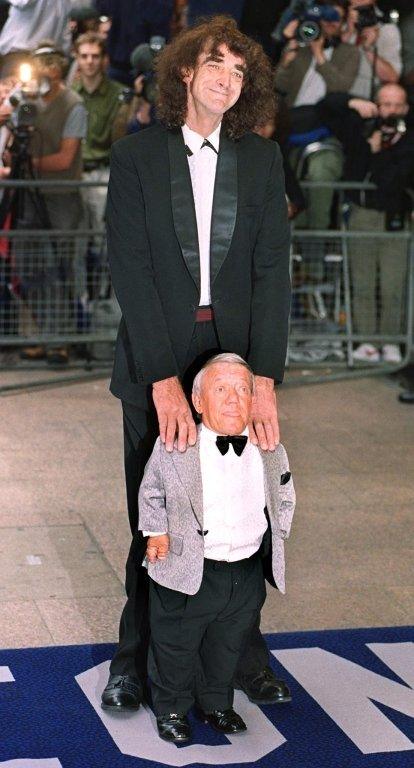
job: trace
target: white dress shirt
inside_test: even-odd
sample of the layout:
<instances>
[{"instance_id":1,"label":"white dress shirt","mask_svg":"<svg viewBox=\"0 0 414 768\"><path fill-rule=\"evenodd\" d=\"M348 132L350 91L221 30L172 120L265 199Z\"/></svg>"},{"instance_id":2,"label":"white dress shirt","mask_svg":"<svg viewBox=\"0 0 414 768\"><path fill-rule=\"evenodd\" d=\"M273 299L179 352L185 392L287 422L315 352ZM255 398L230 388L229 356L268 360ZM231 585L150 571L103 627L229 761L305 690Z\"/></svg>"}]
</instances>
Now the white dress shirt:
<instances>
[{"instance_id":1,"label":"white dress shirt","mask_svg":"<svg viewBox=\"0 0 414 768\"><path fill-rule=\"evenodd\" d=\"M267 527L265 511L264 473L262 460L258 448L248 441L241 455L237 456L231 444L226 454L222 455L216 445L217 434L202 424L200 432L200 458L203 498L204 556L209 559L232 562L248 558L258 550ZM143 536L152 536L161 535L166 532L155 532L143 531ZM247 427L243 434L248 435Z\"/></svg>"},{"instance_id":2,"label":"white dress shirt","mask_svg":"<svg viewBox=\"0 0 414 768\"><path fill-rule=\"evenodd\" d=\"M188 158L194 201L198 234L200 265L200 306L211 305L210 280L210 237L214 187L220 136L221 123L209 136L204 137L192 130L185 124L182 129L185 144L193 154ZM207 146L200 149L205 138L211 143L216 151Z\"/></svg>"},{"instance_id":3,"label":"white dress shirt","mask_svg":"<svg viewBox=\"0 0 414 768\"><path fill-rule=\"evenodd\" d=\"M237 456L231 444L227 453L222 455L216 445L217 434L202 424L200 434L200 458L203 493L203 525L205 533L204 540L204 553L206 558L215 560L236 561L249 557L258 550L267 527L267 520L264 512L265 502L263 465L258 448L248 441L241 456ZM247 427L243 434L248 435Z\"/></svg>"}]
</instances>

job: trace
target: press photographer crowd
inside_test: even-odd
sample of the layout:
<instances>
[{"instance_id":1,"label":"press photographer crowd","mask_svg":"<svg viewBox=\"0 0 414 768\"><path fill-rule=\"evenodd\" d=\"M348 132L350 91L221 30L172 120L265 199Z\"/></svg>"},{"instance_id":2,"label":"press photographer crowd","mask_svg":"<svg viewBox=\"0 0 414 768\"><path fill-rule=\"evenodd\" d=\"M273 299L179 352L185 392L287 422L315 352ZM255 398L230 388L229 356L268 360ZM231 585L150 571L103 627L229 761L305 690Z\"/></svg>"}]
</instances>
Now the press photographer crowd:
<instances>
[{"instance_id":1,"label":"press photographer crowd","mask_svg":"<svg viewBox=\"0 0 414 768\"><path fill-rule=\"evenodd\" d=\"M408 352L401 341L413 297L407 295L408 262L406 234L411 230L414 193L414 8L411 0L237 0L180 0L0 0L0 179L9 182L0 189L0 224L4 234L0 242L0 342L25 335L34 342L18 349L24 360L66 364L72 356L85 354L81 333L91 329L97 304L113 299L107 268L103 233L111 144L124 135L145 129L157 120L157 54L171 38L200 17L219 13L233 15L242 31L260 42L273 63L277 114L256 126L257 133L280 144L283 155L289 216L300 237L294 238L293 287L306 283L311 289L325 284L329 250L327 231L372 232L374 237L350 237L348 248L352 326L358 336L351 353L356 364L387 363L400 365ZM334 187L340 182L358 183L340 199ZM25 188L11 182L45 180L47 185ZM23 238L6 237L4 231L33 232ZM302 295L300 311L313 315ZM293 303L293 320L300 304Z\"/></svg>"}]
</instances>

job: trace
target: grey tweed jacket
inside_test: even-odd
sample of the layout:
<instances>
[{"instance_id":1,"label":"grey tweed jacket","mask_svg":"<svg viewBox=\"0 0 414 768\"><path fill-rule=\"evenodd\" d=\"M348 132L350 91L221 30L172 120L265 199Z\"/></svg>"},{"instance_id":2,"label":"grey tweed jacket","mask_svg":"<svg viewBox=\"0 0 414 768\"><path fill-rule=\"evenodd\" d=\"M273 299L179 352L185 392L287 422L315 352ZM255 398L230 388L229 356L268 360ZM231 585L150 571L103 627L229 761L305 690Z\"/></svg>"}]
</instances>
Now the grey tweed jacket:
<instances>
[{"instance_id":1,"label":"grey tweed jacket","mask_svg":"<svg viewBox=\"0 0 414 768\"><path fill-rule=\"evenodd\" d=\"M148 565L149 576L162 586L191 595L199 590L203 573L204 551L203 500L198 437L196 444L182 453L175 451L168 453L159 437L146 467L139 494L139 529L145 531L168 531L170 539L170 548L167 558ZM292 478L289 472L288 457L281 443L274 452L259 451L263 460L266 504L271 530L272 571L275 584L281 592L285 592L284 540L289 536L295 505L295 492Z\"/></svg>"}]
</instances>

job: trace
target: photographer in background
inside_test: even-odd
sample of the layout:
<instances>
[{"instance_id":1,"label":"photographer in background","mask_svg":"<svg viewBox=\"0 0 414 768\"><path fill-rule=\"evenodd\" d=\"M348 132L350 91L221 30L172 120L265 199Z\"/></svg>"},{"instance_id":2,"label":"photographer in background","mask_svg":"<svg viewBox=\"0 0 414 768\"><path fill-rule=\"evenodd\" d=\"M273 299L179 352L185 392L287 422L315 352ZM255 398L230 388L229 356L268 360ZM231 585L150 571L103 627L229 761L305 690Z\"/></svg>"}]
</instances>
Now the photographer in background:
<instances>
[{"instance_id":1,"label":"photographer in background","mask_svg":"<svg viewBox=\"0 0 414 768\"><path fill-rule=\"evenodd\" d=\"M32 61L38 82L47 87L36 101L37 111L30 148L33 168L39 178L54 180L82 180L81 142L87 135L87 113L80 97L65 86L63 79L67 64L64 54L51 40L44 40L32 54ZM30 261L32 272L29 282L28 301L42 331L56 335L62 335L73 332L76 327L76 303L85 288L85 277L84 266L80 260L75 239L52 239L49 247L45 247L38 258L29 260L24 252L20 274L24 276ZM81 195L77 188L47 187L42 194L51 228L75 231L82 226L83 210ZM46 356L50 363L64 363L68 362L68 349L63 347L45 350L43 346L25 349L24 355L26 359L38 359ZM32 211L32 216L35 220L36 211Z\"/></svg>"},{"instance_id":2,"label":"photographer in background","mask_svg":"<svg viewBox=\"0 0 414 768\"><path fill-rule=\"evenodd\" d=\"M72 88L82 99L88 114L88 126L86 138L83 144L83 180L95 183L109 183L109 156L112 143L126 134L128 115L128 109L122 102L123 86L107 77L106 72L106 51L105 42L97 32L86 32L75 40L75 51L78 70L78 78ZM82 192L87 226L92 229L99 229L103 227L107 190L106 186L82 187ZM97 236L94 241L92 253L93 269L103 274L106 261L106 248L101 237Z\"/></svg>"},{"instance_id":3,"label":"photographer in background","mask_svg":"<svg viewBox=\"0 0 414 768\"><path fill-rule=\"evenodd\" d=\"M351 89L354 95L362 98L373 99L375 92L380 85L386 83L397 83L402 72L401 45L401 36L397 23L385 23L389 15L385 15L377 9L374 0L350 0L347 27L342 36L343 41L356 44L361 52L359 71Z\"/></svg>"},{"instance_id":4,"label":"photographer in background","mask_svg":"<svg viewBox=\"0 0 414 768\"><path fill-rule=\"evenodd\" d=\"M156 63L158 55L165 45L166 41L163 36L152 36L148 43L143 43L136 47L132 53L130 59L131 66L135 76L133 89L124 92L124 98L129 104L129 112L127 133L135 133L154 124L156 120L155 105L157 92L156 73Z\"/></svg>"},{"instance_id":5,"label":"photographer in background","mask_svg":"<svg viewBox=\"0 0 414 768\"><path fill-rule=\"evenodd\" d=\"M347 0L337 0L333 5L325 2L318 3L320 20L317 25L320 31L315 30L306 44L307 29L312 29L315 7L315 3L296 3L294 8L302 10L283 28L283 35L287 42L275 75L275 85L278 92L285 96L290 118L290 159L295 169L307 145L316 142L326 144L329 139L329 150L324 148L311 154L306 162L306 181L336 181L341 178L343 161L341 148L321 121L315 106L317 102L330 92L348 93L357 74L360 54L355 46L342 42L341 37L342 28L346 20ZM330 225L330 212L334 193L329 189L311 189L308 195L308 205L304 222L297 225L312 229L328 229ZM312 249L313 242L309 240L308 249Z\"/></svg>"},{"instance_id":6,"label":"photographer in background","mask_svg":"<svg viewBox=\"0 0 414 768\"><path fill-rule=\"evenodd\" d=\"M350 193L349 230L395 231L395 239L349 239L349 251L353 297L353 328L358 334L390 336L401 334L407 271L407 243L398 238L398 232L409 226L409 214L411 210L411 199L406 191L414 182L414 130L405 122L409 108L405 89L396 84L386 84L377 92L376 103L339 94L328 95L318 106L323 121L333 130L344 146L345 154L345 170L344 177L346 181L368 181L378 185L376 190ZM381 354L375 345L367 341L359 345L353 354L356 360L367 362L378 362ZM402 360L398 344L384 343L381 357L385 362L398 363ZM379 307L376 298L376 286L377 272L379 283Z\"/></svg>"}]
</instances>

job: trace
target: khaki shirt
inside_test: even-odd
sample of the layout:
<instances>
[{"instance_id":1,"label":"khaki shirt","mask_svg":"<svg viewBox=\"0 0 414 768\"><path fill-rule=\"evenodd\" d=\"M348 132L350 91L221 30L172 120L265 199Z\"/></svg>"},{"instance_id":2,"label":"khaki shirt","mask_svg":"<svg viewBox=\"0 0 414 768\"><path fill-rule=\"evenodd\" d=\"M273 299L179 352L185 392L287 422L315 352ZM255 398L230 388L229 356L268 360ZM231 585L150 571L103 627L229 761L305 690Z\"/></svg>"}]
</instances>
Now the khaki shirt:
<instances>
[{"instance_id":1,"label":"khaki shirt","mask_svg":"<svg viewBox=\"0 0 414 768\"><path fill-rule=\"evenodd\" d=\"M88 126L87 137L83 144L83 161L109 162L110 145L118 138L126 133L127 117L125 106L118 98L124 87L119 83L104 76L100 84L96 90L90 93L84 88L81 81L74 83L73 88L82 98L88 113Z\"/></svg>"}]
</instances>

